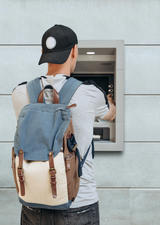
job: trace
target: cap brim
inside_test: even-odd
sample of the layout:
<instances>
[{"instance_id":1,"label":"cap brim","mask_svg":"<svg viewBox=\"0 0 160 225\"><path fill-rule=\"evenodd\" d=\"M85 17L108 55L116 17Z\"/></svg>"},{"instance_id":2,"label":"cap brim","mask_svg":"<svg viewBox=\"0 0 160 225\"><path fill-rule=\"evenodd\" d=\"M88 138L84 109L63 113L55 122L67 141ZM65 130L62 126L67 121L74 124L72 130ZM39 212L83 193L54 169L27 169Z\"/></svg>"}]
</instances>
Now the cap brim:
<instances>
[{"instance_id":1,"label":"cap brim","mask_svg":"<svg viewBox=\"0 0 160 225\"><path fill-rule=\"evenodd\" d=\"M44 53L42 54L38 63L38 65L42 64L43 63L50 63L59 64L63 64L68 58L72 48L70 49L69 49L62 51L52 52L48 53Z\"/></svg>"}]
</instances>

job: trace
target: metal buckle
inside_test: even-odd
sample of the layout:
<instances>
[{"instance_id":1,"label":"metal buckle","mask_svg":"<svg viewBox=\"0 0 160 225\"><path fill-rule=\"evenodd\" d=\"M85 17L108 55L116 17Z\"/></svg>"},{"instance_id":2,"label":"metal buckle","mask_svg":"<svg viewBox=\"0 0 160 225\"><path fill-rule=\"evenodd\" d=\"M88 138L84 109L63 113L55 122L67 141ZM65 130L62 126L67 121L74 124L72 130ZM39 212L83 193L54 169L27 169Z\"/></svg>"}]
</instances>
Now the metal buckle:
<instances>
[{"instance_id":1,"label":"metal buckle","mask_svg":"<svg viewBox=\"0 0 160 225\"><path fill-rule=\"evenodd\" d=\"M56 172L55 168L50 168L49 171L51 178L54 178L55 180L55 176Z\"/></svg>"},{"instance_id":2,"label":"metal buckle","mask_svg":"<svg viewBox=\"0 0 160 225\"><path fill-rule=\"evenodd\" d=\"M22 168L18 168L18 173L19 181L22 182L24 181L24 172Z\"/></svg>"},{"instance_id":3,"label":"metal buckle","mask_svg":"<svg viewBox=\"0 0 160 225\"><path fill-rule=\"evenodd\" d=\"M54 168L50 168L49 171L54 171L56 175L56 169Z\"/></svg>"}]
</instances>

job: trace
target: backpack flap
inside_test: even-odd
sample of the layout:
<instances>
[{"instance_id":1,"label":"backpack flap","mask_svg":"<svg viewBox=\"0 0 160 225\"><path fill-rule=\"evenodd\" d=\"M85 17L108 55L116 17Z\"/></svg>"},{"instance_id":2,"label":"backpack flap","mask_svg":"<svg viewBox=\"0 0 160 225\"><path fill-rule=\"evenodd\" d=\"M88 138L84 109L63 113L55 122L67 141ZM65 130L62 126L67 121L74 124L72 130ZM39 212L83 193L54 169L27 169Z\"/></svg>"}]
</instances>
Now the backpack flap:
<instances>
[{"instance_id":1,"label":"backpack flap","mask_svg":"<svg viewBox=\"0 0 160 225\"><path fill-rule=\"evenodd\" d=\"M53 151L55 156L58 154L62 146L64 134L69 124L70 120L70 110L65 105L57 104L42 104L36 103L32 104L25 105L23 109L20 113L16 132L14 146L16 155L18 155L19 150L23 148L24 154L24 159L29 160L36 160L34 161L43 160L48 160L48 152Z\"/></svg>"}]
</instances>

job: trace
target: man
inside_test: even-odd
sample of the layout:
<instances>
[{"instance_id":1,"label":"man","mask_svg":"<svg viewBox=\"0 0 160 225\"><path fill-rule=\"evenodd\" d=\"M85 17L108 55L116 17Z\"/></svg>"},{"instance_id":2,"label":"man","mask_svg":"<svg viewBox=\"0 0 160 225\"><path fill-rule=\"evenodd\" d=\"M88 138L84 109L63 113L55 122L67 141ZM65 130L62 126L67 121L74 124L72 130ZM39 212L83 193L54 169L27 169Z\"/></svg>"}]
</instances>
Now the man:
<instances>
[{"instance_id":1,"label":"man","mask_svg":"<svg viewBox=\"0 0 160 225\"><path fill-rule=\"evenodd\" d=\"M34 225L38 224L45 225L85 225L90 224L99 225L99 200L97 195L93 161L91 151L89 153L83 167L83 174L80 179L80 186L77 196L71 205L70 209L62 211L27 207L23 205L21 213L21 225ZM68 27L56 24L45 32L42 38L42 54L38 64L48 63L48 71L46 75L41 77L41 86L42 88L48 84L52 85L58 93L75 68L78 55L78 42L77 37L74 31ZM83 157L92 139L93 133L93 126L95 118L99 118L105 120L112 120L115 118L116 110L115 105L110 95L106 96L108 97L109 109L106 103L104 93L97 87L93 84L81 84L72 97L69 104L77 103L77 106L71 109L72 120L75 136L81 156ZM29 98L26 87L26 82L24 82L15 87L12 93L12 100L17 120L20 112L24 105L29 104ZM51 103L52 98L50 90L46 88L45 97L45 101L47 104Z\"/></svg>"}]
</instances>

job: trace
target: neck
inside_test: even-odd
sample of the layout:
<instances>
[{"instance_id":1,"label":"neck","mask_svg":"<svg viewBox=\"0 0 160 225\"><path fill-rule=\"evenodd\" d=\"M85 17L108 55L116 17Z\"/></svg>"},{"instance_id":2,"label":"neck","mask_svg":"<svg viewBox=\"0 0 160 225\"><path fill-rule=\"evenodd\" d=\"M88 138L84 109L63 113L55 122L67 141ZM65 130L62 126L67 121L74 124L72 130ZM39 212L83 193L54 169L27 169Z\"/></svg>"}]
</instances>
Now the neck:
<instances>
[{"instance_id":1,"label":"neck","mask_svg":"<svg viewBox=\"0 0 160 225\"><path fill-rule=\"evenodd\" d=\"M67 66L63 65L63 66L60 64L49 64L48 62L48 70L47 75L51 75L55 76L57 74L64 74L68 76L70 76L70 68Z\"/></svg>"}]
</instances>

